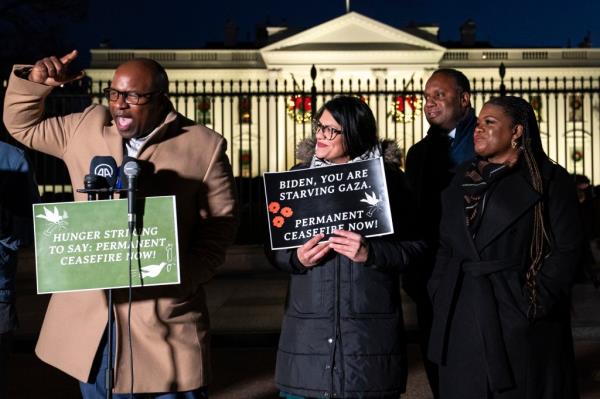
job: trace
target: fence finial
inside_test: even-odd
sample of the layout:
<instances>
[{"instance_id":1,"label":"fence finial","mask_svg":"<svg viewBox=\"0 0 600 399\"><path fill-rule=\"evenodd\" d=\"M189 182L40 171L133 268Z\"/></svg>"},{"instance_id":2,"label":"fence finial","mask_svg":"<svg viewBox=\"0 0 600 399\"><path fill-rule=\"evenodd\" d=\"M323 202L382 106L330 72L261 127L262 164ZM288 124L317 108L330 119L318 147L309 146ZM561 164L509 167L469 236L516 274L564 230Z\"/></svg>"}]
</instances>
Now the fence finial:
<instances>
[{"instance_id":1,"label":"fence finial","mask_svg":"<svg viewBox=\"0 0 600 399\"><path fill-rule=\"evenodd\" d=\"M503 62L502 62L499 67L499 73L501 81L500 88L500 96L502 97L506 96L506 88L504 84L504 79L506 72L506 68Z\"/></svg>"},{"instance_id":2,"label":"fence finial","mask_svg":"<svg viewBox=\"0 0 600 399\"><path fill-rule=\"evenodd\" d=\"M311 107L313 111L313 116L316 112L317 108L317 92L315 82L317 75L317 71L315 65L313 64L310 71L310 75L312 80L311 95Z\"/></svg>"}]
</instances>

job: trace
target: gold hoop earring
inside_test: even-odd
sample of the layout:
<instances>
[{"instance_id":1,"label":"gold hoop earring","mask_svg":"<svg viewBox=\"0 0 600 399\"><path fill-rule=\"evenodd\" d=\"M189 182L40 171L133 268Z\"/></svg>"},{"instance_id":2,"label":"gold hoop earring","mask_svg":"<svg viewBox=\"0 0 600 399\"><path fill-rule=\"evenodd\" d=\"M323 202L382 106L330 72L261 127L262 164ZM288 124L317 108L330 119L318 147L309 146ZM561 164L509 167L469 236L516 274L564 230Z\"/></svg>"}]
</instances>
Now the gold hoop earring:
<instances>
[{"instance_id":1,"label":"gold hoop earring","mask_svg":"<svg viewBox=\"0 0 600 399\"><path fill-rule=\"evenodd\" d=\"M517 147L517 142L513 140L512 142L511 140L511 145L513 149L516 149Z\"/></svg>"}]
</instances>

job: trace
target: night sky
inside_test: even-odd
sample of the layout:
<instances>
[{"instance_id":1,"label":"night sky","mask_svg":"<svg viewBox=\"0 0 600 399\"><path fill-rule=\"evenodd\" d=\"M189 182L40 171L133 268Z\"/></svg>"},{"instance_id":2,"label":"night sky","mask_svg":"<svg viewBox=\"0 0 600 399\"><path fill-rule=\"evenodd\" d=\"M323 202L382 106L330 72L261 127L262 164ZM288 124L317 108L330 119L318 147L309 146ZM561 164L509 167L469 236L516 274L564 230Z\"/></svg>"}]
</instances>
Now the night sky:
<instances>
[{"instance_id":1,"label":"night sky","mask_svg":"<svg viewBox=\"0 0 600 399\"><path fill-rule=\"evenodd\" d=\"M339 16L345 12L345 0L247 0L243 1L165 0L128 1L116 0L90 0L90 7L86 21L74 25L68 30L75 45L82 51L97 47L101 41L109 39L113 48L203 48L206 43L223 41L225 22L232 19L239 27L238 41L253 41L255 26L268 20L272 25L284 25L307 28ZM390 25L401 28L412 22L439 25L441 41L458 40L460 25L470 17L477 23L477 40L491 42L494 47L558 47L577 46L589 30L594 47L600 47L600 0L558 0L538 1L516 0L492 1L470 0L459 1L443 0L352 0L350 9Z\"/></svg>"}]
</instances>

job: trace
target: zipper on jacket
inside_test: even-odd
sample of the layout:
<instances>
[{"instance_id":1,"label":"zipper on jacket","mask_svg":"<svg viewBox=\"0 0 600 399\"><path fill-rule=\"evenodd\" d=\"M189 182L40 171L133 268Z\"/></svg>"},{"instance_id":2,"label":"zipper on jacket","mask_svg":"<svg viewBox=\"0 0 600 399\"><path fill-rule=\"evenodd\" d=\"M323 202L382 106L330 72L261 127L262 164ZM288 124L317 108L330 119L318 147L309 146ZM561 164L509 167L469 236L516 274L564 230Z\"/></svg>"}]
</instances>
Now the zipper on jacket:
<instances>
[{"instance_id":1,"label":"zipper on jacket","mask_svg":"<svg viewBox=\"0 0 600 399\"><path fill-rule=\"evenodd\" d=\"M334 271L335 292L334 303L334 329L331 359L331 368L330 372L331 376L331 381L330 396L334 398L337 397L343 397L342 393L343 391L343 378L340 378L340 388L341 392L336 392L335 387L336 373L335 371L338 366L336 362L336 351L339 346L341 349L340 314L340 296L341 274L341 255L337 254ZM340 364L341 362L341 354L340 356ZM341 366L340 369L340 376L341 374Z\"/></svg>"},{"instance_id":2,"label":"zipper on jacket","mask_svg":"<svg viewBox=\"0 0 600 399\"><path fill-rule=\"evenodd\" d=\"M338 260L338 270L337 291L338 304L337 311L338 319L337 317L336 332L336 341L338 341L340 350L339 362L339 366L334 367L334 373L337 368L340 379L340 392L336 393L338 397L345 397L345 381L343 345L342 337L341 324L341 311L340 307L341 285L341 256ZM353 263L351 260L349 267L353 267Z\"/></svg>"}]
</instances>

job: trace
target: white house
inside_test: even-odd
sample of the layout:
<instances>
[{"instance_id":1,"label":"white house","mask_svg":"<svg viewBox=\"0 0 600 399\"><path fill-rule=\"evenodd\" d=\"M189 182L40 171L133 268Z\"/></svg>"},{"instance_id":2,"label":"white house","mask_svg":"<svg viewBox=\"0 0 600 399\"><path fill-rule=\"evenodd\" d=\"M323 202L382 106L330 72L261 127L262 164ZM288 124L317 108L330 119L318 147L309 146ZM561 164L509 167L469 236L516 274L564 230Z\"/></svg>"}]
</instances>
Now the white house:
<instances>
[{"instance_id":1,"label":"white house","mask_svg":"<svg viewBox=\"0 0 600 399\"><path fill-rule=\"evenodd\" d=\"M114 69L119 63L137 57L147 57L157 60L166 68L171 80L171 94L179 111L221 132L230 142L230 154L236 175L255 176L267 170L283 170L295 163L294 146L299 139L311 134L310 117L313 107L310 98L312 84L311 69L315 65L317 104L336 93L349 92L362 97L371 106L378 120L380 135L395 138L405 150L423 136L428 126L421 112L422 102L420 95L424 83L433 70L441 67L458 68L471 80L474 92L474 107L480 108L485 98L500 94L501 79L499 69L501 62L507 70L503 81L508 91L529 99L536 109L548 154L571 171L585 174L600 185L600 96L599 85L600 48L447 48L437 42L437 27L395 28L355 12L351 12L300 32L292 33L283 27L267 27L265 44L255 49L93 49L91 67L87 72L93 80L95 93L111 79Z\"/></svg>"}]
</instances>

